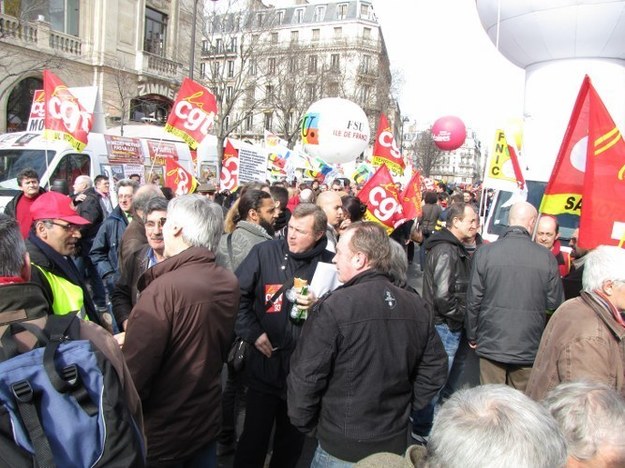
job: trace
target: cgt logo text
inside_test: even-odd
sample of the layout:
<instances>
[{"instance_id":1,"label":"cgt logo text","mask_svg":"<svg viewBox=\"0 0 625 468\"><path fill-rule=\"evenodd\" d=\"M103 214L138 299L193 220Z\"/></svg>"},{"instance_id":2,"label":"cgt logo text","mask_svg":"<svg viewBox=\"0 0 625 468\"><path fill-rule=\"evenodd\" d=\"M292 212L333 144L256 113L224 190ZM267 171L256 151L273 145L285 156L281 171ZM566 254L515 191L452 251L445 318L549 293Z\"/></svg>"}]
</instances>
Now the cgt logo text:
<instances>
[{"instance_id":1,"label":"cgt logo text","mask_svg":"<svg viewBox=\"0 0 625 468\"><path fill-rule=\"evenodd\" d=\"M48 112L54 120L61 120L69 133L75 133L79 128L86 133L90 132L92 115L89 113L81 109L77 102L70 100L62 99L55 95L50 98L48 102Z\"/></svg>"},{"instance_id":2,"label":"cgt logo text","mask_svg":"<svg viewBox=\"0 0 625 468\"><path fill-rule=\"evenodd\" d=\"M398 203L395 198L390 197L386 191L381 187L378 186L372 189L369 194L369 203L374 208L372 212L380 221L385 222L391 219L398 208Z\"/></svg>"},{"instance_id":3,"label":"cgt logo text","mask_svg":"<svg viewBox=\"0 0 625 468\"><path fill-rule=\"evenodd\" d=\"M213 125L214 112L209 114L194 106L187 101L181 100L176 105L174 108L174 114L184 122L183 127L191 131L198 131L207 136Z\"/></svg>"}]
</instances>

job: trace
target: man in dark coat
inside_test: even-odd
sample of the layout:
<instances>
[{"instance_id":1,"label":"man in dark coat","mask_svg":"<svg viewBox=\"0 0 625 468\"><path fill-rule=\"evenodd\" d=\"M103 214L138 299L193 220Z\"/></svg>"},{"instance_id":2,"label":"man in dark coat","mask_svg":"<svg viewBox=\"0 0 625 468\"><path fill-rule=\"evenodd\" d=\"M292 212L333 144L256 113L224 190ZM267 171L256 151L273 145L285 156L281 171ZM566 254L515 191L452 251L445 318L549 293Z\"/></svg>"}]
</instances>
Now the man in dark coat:
<instances>
[{"instance_id":1,"label":"man in dark coat","mask_svg":"<svg viewBox=\"0 0 625 468\"><path fill-rule=\"evenodd\" d=\"M366 222L351 224L341 236L334 259L342 286L323 298L315 307L305 326L292 360L288 383L289 416L292 423L301 430L318 438L319 442L313 465L324 466L323 460L332 460L336 463L353 463L376 452L404 453L407 445L406 428L411 409L424 407L444 384L447 372L447 356L435 329L431 312L417 295L393 285L388 275L391 254L389 240L383 228L377 223Z\"/></svg>"},{"instance_id":2,"label":"man in dark coat","mask_svg":"<svg viewBox=\"0 0 625 468\"><path fill-rule=\"evenodd\" d=\"M548 250L532 241L530 234L533 230L537 217L536 209L528 202L519 202L512 206L509 213L509 227L496 242L482 246L473 257L467 299L467 310L465 320L467 339L480 358L480 380L482 384L497 383L510 385L521 391L525 390L546 322L546 313L555 309L565 300L556 259Z\"/></svg>"},{"instance_id":3,"label":"man in dark coat","mask_svg":"<svg viewBox=\"0 0 625 468\"><path fill-rule=\"evenodd\" d=\"M146 271L139 280L140 297L129 318L123 350L129 369L143 405L146 436L148 443L148 465L152 467L171 466L216 466L216 441L220 421L221 369L228 351L239 302L239 292L235 275L216 265L214 253L223 230L222 208L200 195L186 195L170 200L167 219L163 227L166 259Z\"/></svg>"},{"instance_id":4,"label":"man in dark coat","mask_svg":"<svg viewBox=\"0 0 625 468\"><path fill-rule=\"evenodd\" d=\"M301 321L292 322L289 316L294 303L286 298L285 291L291 288L296 278L311 282L318 263L331 261L333 254L326 250L326 236L327 218L322 209L312 204L300 204L295 209L289 221L287 238L256 244L236 271L241 287L241 302L235 329L237 335L253 345L246 363L248 387L245 424L235 455L234 467L254 467L263 466L269 443L272 427L276 425L271 463L272 468L289 468L296 466L304 441L304 436L288 421L286 397L286 380L289 370L289 362L301 331ZM298 294L296 300L299 307L309 309L315 298L310 289L307 295Z\"/></svg>"}]
</instances>

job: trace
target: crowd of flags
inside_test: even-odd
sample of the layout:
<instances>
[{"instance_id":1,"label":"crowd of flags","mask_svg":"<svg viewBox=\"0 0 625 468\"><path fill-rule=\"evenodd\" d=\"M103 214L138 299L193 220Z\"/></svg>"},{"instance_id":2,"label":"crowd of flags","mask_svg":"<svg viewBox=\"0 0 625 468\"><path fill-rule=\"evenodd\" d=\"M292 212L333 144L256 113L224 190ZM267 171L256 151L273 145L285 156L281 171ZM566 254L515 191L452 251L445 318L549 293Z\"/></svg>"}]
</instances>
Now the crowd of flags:
<instances>
[{"instance_id":1,"label":"crowd of flags","mask_svg":"<svg viewBox=\"0 0 625 468\"><path fill-rule=\"evenodd\" d=\"M625 141L587 75L582 84L539 210L542 213L554 215L568 213L580 216L579 244L588 249L601 244L625 246ZM359 164L350 176L355 183L364 185L358 196L367 207L365 218L382 224L389 232L405 221L420 216L422 186L429 187L417 171L412 171L412 176L401 192L396 183L397 177L404 176L408 168L386 117L381 114L370 162ZM93 114L86 110L63 82L49 70L43 72L45 109L44 134L48 139L65 140L79 152L85 148L93 123ZM218 110L215 96L200 84L186 77L181 86L164 129L183 139L194 151L212 130ZM485 168L483 187L509 191L515 194L512 201L526 197L527 189L518 150L502 130L496 130L493 148ZM298 168L306 178L321 180L344 175L322 160L288 148L287 143L275 134L265 132L265 143L268 174L274 178L293 177ZM178 195L193 192L198 182L193 174L172 158L166 158L164 184ZM220 189L234 191L241 183L239 176L239 152L230 140L226 139L220 174Z\"/></svg>"}]
</instances>

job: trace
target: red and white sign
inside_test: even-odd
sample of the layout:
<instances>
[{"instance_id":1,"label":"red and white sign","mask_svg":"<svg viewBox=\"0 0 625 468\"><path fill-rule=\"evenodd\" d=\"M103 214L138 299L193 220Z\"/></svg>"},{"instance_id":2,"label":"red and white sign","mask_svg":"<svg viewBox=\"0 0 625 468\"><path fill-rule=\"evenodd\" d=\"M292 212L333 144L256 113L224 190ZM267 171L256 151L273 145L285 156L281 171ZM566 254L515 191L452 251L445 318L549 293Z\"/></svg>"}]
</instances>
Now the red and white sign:
<instances>
[{"instance_id":1,"label":"red and white sign","mask_svg":"<svg viewBox=\"0 0 625 468\"><path fill-rule=\"evenodd\" d=\"M165 158L165 186L171 188L175 195L178 196L194 192L197 185L197 181L193 175L185 169L177 162L172 158Z\"/></svg>"},{"instance_id":2,"label":"red and white sign","mask_svg":"<svg viewBox=\"0 0 625 468\"><path fill-rule=\"evenodd\" d=\"M233 146L227 138L222 161L222 167L220 175L220 189L221 191L225 190L232 191L236 189L239 185L239 160L238 151Z\"/></svg>"},{"instance_id":3,"label":"red and white sign","mask_svg":"<svg viewBox=\"0 0 625 468\"><path fill-rule=\"evenodd\" d=\"M378 222L386 228L388 234L390 234L397 224L405 218L401 212L401 206L399 200L398 189L394 181L388 168L383 164L367 182L363 188L358 194L358 198L367 206L367 210L364 216L365 220Z\"/></svg>"},{"instance_id":4,"label":"red and white sign","mask_svg":"<svg viewBox=\"0 0 625 468\"><path fill-rule=\"evenodd\" d=\"M85 110L78 100L58 77L48 70L44 70L43 74L44 88L44 135L52 139L65 140L69 143L78 151L82 151L88 142L88 136L93 124L93 114Z\"/></svg>"},{"instance_id":5,"label":"red and white sign","mask_svg":"<svg viewBox=\"0 0 625 468\"><path fill-rule=\"evenodd\" d=\"M399 175L402 175L406 165L388 122L387 118L384 113L381 115L378 127L378 131L373 151L371 161L373 166L379 166L385 163L391 171Z\"/></svg>"},{"instance_id":6,"label":"red and white sign","mask_svg":"<svg viewBox=\"0 0 625 468\"><path fill-rule=\"evenodd\" d=\"M213 128L215 116L217 112L217 105L215 97L212 93L196 82L188 78L185 78L176 99L168 118L165 130L185 140L191 149L196 149Z\"/></svg>"}]
</instances>

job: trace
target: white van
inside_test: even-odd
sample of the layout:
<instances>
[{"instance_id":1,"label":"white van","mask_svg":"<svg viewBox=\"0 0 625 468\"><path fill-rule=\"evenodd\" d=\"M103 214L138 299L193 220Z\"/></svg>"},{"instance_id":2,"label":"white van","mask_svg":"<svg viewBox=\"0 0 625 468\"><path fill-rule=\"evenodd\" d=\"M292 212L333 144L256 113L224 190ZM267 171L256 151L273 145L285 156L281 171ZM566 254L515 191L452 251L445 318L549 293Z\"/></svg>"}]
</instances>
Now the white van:
<instances>
[{"instance_id":1,"label":"white van","mask_svg":"<svg viewBox=\"0 0 625 468\"><path fill-rule=\"evenodd\" d=\"M30 132L0 134L0 212L19 191L16 176L23 169L32 168L39 174L41 187L48 189L55 180L64 180L70 189L75 178L80 175L88 175L92 178L100 174L109 176L111 183L134 174L139 174L143 180L157 174L164 181L164 161L161 157L173 157L186 169L198 177L201 167L212 161L207 161L212 158L216 161L216 151L210 151L206 148L198 152L198 163L194 169L189 146L171 134L168 139L142 138L95 133L90 133L88 144L82 152L77 151L64 141L52 141L44 139L40 133Z\"/></svg>"}]
</instances>

